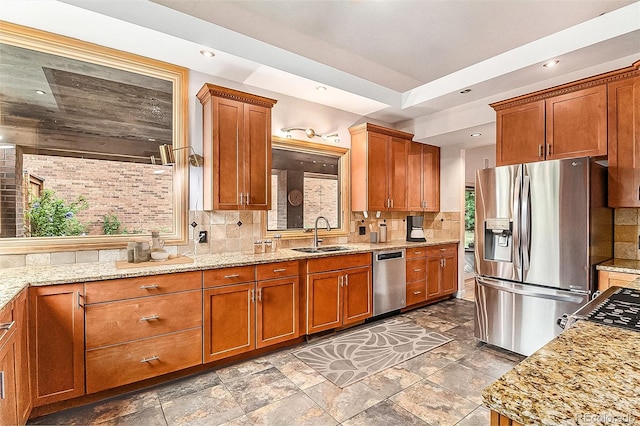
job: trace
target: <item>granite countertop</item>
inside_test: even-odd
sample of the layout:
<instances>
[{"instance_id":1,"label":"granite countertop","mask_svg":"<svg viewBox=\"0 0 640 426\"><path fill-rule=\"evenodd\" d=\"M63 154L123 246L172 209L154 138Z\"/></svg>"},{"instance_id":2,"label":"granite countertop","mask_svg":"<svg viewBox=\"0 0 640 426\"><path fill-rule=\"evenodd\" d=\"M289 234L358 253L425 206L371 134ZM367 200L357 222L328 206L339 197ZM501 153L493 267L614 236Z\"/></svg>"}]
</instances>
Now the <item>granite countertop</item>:
<instances>
[{"instance_id":1,"label":"granite countertop","mask_svg":"<svg viewBox=\"0 0 640 426\"><path fill-rule=\"evenodd\" d=\"M340 244L349 249L333 252L309 253L300 252L290 249L280 249L273 253L258 254L239 252L190 256L194 259L194 263L184 264L166 264L149 262L149 266L145 266L137 268L121 269L116 268L115 262L85 263L50 266L34 266L11 268L0 270L0 309L8 303L24 288L30 285L35 286L63 284L152 275L239 266L318 257L323 257L370 252L392 249L429 246L452 243L459 243L458 239L435 239L420 243L401 241L393 241L385 243L372 244L366 243Z\"/></svg>"},{"instance_id":2,"label":"granite countertop","mask_svg":"<svg viewBox=\"0 0 640 426\"><path fill-rule=\"evenodd\" d=\"M605 271L614 272L636 274L640 275L640 260L616 259L615 258L601 263L596 266L596 269Z\"/></svg>"},{"instance_id":3,"label":"granite countertop","mask_svg":"<svg viewBox=\"0 0 640 426\"><path fill-rule=\"evenodd\" d=\"M482 394L484 404L491 409L524 425L536 424L545 425L619 424L640 424L640 357L638 351L640 347L640 332L631 331L580 320L484 390ZM628 285L640 290L640 278Z\"/></svg>"}]
</instances>

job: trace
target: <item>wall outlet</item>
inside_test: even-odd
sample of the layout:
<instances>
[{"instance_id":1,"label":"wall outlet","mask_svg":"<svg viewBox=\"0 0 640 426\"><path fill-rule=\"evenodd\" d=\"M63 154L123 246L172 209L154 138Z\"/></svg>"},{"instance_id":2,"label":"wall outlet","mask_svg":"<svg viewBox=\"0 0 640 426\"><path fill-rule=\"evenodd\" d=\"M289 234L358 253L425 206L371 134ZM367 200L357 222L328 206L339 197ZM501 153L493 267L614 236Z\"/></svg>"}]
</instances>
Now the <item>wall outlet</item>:
<instances>
[{"instance_id":1,"label":"wall outlet","mask_svg":"<svg viewBox=\"0 0 640 426\"><path fill-rule=\"evenodd\" d=\"M366 227L364 226L359 226L358 232L359 230L359 235L366 235Z\"/></svg>"},{"instance_id":2,"label":"wall outlet","mask_svg":"<svg viewBox=\"0 0 640 426\"><path fill-rule=\"evenodd\" d=\"M203 230L201 231L199 231L198 239L198 243L206 243L207 241L207 231Z\"/></svg>"}]
</instances>

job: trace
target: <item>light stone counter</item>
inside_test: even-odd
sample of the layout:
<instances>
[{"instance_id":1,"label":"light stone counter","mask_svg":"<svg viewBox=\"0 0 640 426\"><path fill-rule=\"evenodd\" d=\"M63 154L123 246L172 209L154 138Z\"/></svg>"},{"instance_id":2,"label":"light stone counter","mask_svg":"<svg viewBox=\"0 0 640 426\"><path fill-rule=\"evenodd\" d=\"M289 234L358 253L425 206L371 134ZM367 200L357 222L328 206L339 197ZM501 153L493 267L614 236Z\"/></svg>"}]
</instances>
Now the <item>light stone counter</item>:
<instances>
[{"instance_id":1,"label":"light stone counter","mask_svg":"<svg viewBox=\"0 0 640 426\"><path fill-rule=\"evenodd\" d=\"M636 274L640 275L640 260L616 259L612 259L597 265L596 268L598 270L623 273Z\"/></svg>"},{"instance_id":2,"label":"light stone counter","mask_svg":"<svg viewBox=\"0 0 640 426\"><path fill-rule=\"evenodd\" d=\"M640 333L580 320L542 348L522 362L483 391L483 403L496 412L524 425L567 425L640 424ZM628 285L640 290L640 278Z\"/></svg>"},{"instance_id":3,"label":"light stone counter","mask_svg":"<svg viewBox=\"0 0 640 426\"><path fill-rule=\"evenodd\" d=\"M180 272L267 263L316 257L325 257L350 254L372 252L391 249L428 246L460 242L456 239L447 239L437 240L433 239L425 243L415 243L403 241L394 241L386 243L372 244L342 244L347 250L319 253L308 253L300 252L290 249L281 249L274 253L257 254L237 252L211 255L201 255L193 256L194 262L189 264L165 265L161 263L149 262L149 266L126 269L117 269L114 262L86 263L52 266L34 266L14 268L8 268L0 271L0 309L8 303L26 286L36 286L86 282L120 278L155 275Z\"/></svg>"}]
</instances>

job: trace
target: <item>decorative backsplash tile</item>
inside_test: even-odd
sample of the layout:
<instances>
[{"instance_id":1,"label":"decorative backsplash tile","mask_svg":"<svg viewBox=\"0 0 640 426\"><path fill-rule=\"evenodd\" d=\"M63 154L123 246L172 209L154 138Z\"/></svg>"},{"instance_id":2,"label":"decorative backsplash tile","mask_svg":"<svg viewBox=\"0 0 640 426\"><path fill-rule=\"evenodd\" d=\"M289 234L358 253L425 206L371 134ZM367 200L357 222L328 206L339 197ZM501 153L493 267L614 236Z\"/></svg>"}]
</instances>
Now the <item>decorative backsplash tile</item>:
<instances>
[{"instance_id":1,"label":"decorative backsplash tile","mask_svg":"<svg viewBox=\"0 0 640 426\"><path fill-rule=\"evenodd\" d=\"M636 208L619 208L615 209L614 224L614 257L620 259L640 260L639 238L640 234L640 209Z\"/></svg>"}]
</instances>

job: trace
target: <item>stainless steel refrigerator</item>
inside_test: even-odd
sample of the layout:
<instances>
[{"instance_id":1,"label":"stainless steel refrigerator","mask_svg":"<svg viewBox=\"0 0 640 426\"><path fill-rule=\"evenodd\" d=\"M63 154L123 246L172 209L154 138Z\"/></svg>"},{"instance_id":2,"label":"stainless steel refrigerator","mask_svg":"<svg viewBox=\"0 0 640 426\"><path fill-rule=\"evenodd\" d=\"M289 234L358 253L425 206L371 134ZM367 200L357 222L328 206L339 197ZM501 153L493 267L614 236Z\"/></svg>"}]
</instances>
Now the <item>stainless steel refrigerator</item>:
<instances>
[{"instance_id":1,"label":"stainless steel refrigerator","mask_svg":"<svg viewBox=\"0 0 640 426\"><path fill-rule=\"evenodd\" d=\"M588 158L575 159L547 161L480 170L476 172L475 250L476 285L475 290L475 336L484 342L525 355L530 355L562 331L556 321L563 315L572 313L588 302L595 289L596 276L595 265L613 256L613 210L607 207L607 169Z\"/></svg>"}]
</instances>

